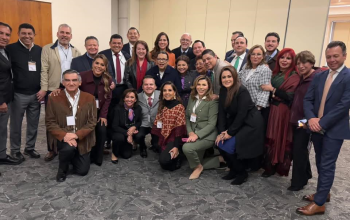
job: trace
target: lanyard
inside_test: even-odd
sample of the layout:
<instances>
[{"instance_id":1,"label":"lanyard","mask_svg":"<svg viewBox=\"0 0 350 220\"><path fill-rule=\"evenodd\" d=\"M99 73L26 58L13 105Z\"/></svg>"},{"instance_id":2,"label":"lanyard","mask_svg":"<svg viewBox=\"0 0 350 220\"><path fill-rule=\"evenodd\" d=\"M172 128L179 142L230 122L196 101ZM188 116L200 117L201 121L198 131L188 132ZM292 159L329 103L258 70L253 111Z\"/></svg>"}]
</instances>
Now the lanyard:
<instances>
[{"instance_id":1,"label":"lanyard","mask_svg":"<svg viewBox=\"0 0 350 220\"><path fill-rule=\"evenodd\" d=\"M66 58L67 61L68 57L69 51L69 45L67 51L67 52L66 54L62 46L60 45L59 45L61 49L61 50L64 54Z\"/></svg>"}]
</instances>

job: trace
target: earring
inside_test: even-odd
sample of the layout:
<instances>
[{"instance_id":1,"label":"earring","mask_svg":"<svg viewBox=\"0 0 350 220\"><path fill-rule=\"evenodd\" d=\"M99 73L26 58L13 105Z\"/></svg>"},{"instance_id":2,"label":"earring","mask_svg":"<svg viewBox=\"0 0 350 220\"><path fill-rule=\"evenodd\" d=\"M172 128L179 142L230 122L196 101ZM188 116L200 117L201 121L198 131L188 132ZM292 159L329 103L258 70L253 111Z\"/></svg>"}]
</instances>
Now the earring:
<instances>
[{"instance_id":1,"label":"earring","mask_svg":"<svg viewBox=\"0 0 350 220\"><path fill-rule=\"evenodd\" d=\"M176 100L176 94L174 97L174 100Z\"/></svg>"}]
</instances>

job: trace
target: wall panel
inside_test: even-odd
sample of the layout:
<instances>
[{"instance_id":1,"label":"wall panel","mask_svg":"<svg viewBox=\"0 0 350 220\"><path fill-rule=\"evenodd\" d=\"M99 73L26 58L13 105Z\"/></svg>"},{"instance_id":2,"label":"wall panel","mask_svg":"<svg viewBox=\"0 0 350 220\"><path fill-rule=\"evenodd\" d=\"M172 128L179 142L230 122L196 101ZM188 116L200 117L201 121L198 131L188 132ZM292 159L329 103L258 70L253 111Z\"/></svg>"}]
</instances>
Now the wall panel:
<instances>
[{"instance_id":1,"label":"wall panel","mask_svg":"<svg viewBox=\"0 0 350 220\"><path fill-rule=\"evenodd\" d=\"M193 42L196 40L200 40L204 41L205 31L206 21L207 1L201 0L188 0L187 3L187 8L186 13L187 11L186 22L186 32L190 33L192 37Z\"/></svg>"},{"instance_id":2,"label":"wall panel","mask_svg":"<svg viewBox=\"0 0 350 220\"><path fill-rule=\"evenodd\" d=\"M140 39L146 41L148 45L150 50L153 48L154 38L153 34L154 18L154 13L149 13L153 11L154 7L153 0L143 0L141 1L140 2L140 31Z\"/></svg>"},{"instance_id":3,"label":"wall panel","mask_svg":"<svg viewBox=\"0 0 350 220\"><path fill-rule=\"evenodd\" d=\"M157 35L161 32L169 33L170 26L169 23L170 23L169 18L169 10L172 10L169 8L170 2L170 0L153 0L154 4L154 7L152 12L147 12L150 13L154 13L154 17L153 22L154 23L153 30L153 41L154 41Z\"/></svg>"},{"instance_id":4,"label":"wall panel","mask_svg":"<svg viewBox=\"0 0 350 220\"><path fill-rule=\"evenodd\" d=\"M333 40L342 41L345 43L347 48L350 48L350 22L337 22L334 27L333 38L332 38ZM350 67L350 58L348 54L348 57L346 61L345 60L345 65L348 67ZM348 49L347 49L348 51L350 50ZM349 55L349 52L348 53Z\"/></svg>"},{"instance_id":5,"label":"wall panel","mask_svg":"<svg viewBox=\"0 0 350 220\"><path fill-rule=\"evenodd\" d=\"M168 10L169 12L169 30L167 33L169 37L170 41L170 43L169 47L171 50L179 46L180 44L180 39L182 34L186 32L186 14L187 10L186 5L187 0L170 0L170 6Z\"/></svg>"}]
</instances>

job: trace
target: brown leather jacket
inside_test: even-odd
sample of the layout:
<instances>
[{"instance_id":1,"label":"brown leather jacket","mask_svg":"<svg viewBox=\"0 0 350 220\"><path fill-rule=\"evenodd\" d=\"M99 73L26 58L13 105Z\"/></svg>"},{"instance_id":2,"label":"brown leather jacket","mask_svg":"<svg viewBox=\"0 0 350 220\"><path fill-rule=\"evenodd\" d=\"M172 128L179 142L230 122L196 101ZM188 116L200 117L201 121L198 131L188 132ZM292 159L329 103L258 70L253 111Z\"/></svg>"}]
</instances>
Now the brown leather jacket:
<instances>
[{"instance_id":1,"label":"brown leather jacket","mask_svg":"<svg viewBox=\"0 0 350 220\"><path fill-rule=\"evenodd\" d=\"M48 103L46 109L46 115L45 119L46 123L46 127L49 132L48 137L48 141L50 148L57 152L57 140L62 142L66 133L70 133L74 131L74 126L67 126L67 116L72 116L72 107L66 96L65 92L61 91L58 96L49 96ZM95 144L95 134L94 130L97 122L97 112L95 98L88 93L80 91L80 95L75 119L75 133L78 137L78 150L81 155L88 153Z\"/></svg>"}]
</instances>

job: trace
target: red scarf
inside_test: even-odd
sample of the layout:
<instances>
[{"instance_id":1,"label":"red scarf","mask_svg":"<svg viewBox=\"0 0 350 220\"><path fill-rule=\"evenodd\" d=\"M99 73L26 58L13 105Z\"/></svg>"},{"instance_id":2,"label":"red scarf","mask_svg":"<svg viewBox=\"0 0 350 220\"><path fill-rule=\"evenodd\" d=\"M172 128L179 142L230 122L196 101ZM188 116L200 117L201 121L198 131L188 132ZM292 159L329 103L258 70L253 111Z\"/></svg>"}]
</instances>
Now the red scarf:
<instances>
[{"instance_id":1,"label":"red scarf","mask_svg":"<svg viewBox=\"0 0 350 220\"><path fill-rule=\"evenodd\" d=\"M138 59L136 63L137 64L136 71L137 69L136 74L137 86L137 90L141 87L143 78L144 78L147 70L147 63L148 65L147 59L144 59L144 61L141 68L140 69L140 64Z\"/></svg>"}]
</instances>

